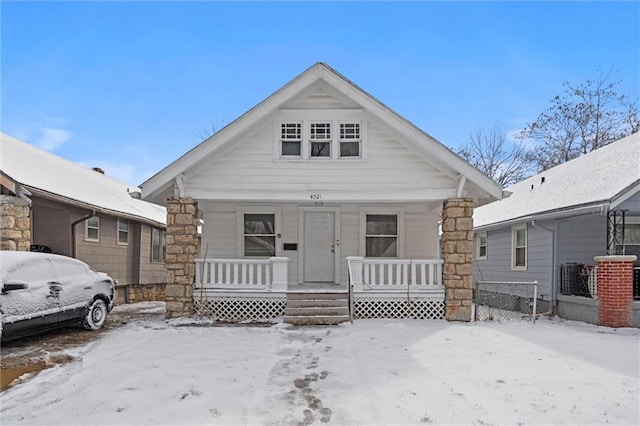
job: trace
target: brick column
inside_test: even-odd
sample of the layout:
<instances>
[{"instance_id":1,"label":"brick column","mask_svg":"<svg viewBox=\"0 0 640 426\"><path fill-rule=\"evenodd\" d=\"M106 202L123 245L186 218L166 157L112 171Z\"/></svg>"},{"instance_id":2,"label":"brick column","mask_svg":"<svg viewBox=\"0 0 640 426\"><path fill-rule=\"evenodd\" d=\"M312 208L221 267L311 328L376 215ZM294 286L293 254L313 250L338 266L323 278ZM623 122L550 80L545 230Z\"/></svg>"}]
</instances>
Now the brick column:
<instances>
[{"instance_id":1,"label":"brick column","mask_svg":"<svg viewBox=\"0 0 640 426\"><path fill-rule=\"evenodd\" d=\"M167 202L167 253L166 257L167 283L165 288L166 310L166 317L171 318L187 316L194 314L194 308L192 295L195 272L194 257L197 251L197 235L198 213L197 201L190 198L180 198L168 197Z\"/></svg>"},{"instance_id":2,"label":"brick column","mask_svg":"<svg viewBox=\"0 0 640 426\"><path fill-rule=\"evenodd\" d=\"M598 284L599 316L598 325L610 327L633 327L633 262L638 258L634 255L628 255L626 256L597 256L594 258L598 265Z\"/></svg>"},{"instance_id":3,"label":"brick column","mask_svg":"<svg viewBox=\"0 0 640 426\"><path fill-rule=\"evenodd\" d=\"M443 260L444 258L443 276L445 288L445 319L449 321L471 321L472 317L473 271L472 267L473 255L473 200L468 198L448 199L443 203L442 218L442 234L441 239Z\"/></svg>"},{"instance_id":4,"label":"brick column","mask_svg":"<svg viewBox=\"0 0 640 426\"><path fill-rule=\"evenodd\" d=\"M4 250L21 251L29 251L31 243L31 209L28 202L18 197L6 195L0 195L0 249Z\"/></svg>"}]
</instances>

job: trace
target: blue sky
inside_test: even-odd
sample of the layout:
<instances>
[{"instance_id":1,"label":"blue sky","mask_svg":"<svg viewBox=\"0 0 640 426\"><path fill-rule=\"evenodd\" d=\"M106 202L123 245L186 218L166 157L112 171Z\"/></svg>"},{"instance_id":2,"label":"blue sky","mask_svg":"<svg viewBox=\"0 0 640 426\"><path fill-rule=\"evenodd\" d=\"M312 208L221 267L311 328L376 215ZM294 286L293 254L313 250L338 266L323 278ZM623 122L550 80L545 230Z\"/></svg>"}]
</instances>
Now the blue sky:
<instances>
[{"instance_id":1,"label":"blue sky","mask_svg":"<svg viewBox=\"0 0 640 426\"><path fill-rule=\"evenodd\" d=\"M554 95L561 93L563 81L578 83L598 76L597 69L615 67L620 91L636 97L640 95L640 4L636 2L408 2L255 2L3 2L1 6L1 127L4 132L69 159L90 166L102 166L108 175L137 185L199 143L205 133L232 121L316 62L323 61L447 146L456 148L465 143L473 130L496 124L511 132L536 119Z\"/></svg>"}]
</instances>

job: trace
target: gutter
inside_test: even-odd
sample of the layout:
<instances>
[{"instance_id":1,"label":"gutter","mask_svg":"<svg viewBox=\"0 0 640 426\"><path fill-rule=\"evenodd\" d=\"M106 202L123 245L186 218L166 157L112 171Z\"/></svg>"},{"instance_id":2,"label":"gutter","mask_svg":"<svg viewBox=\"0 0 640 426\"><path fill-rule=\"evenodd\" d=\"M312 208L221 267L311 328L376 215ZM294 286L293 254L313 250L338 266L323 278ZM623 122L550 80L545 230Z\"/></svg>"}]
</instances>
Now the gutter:
<instances>
[{"instance_id":1,"label":"gutter","mask_svg":"<svg viewBox=\"0 0 640 426\"><path fill-rule=\"evenodd\" d=\"M96 215L96 210L94 209L91 214L86 216L71 223L71 248L72 250L71 257L76 258L76 225Z\"/></svg>"},{"instance_id":2,"label":"gutter","mask_svg":"<svg viewBox=\"0 0 640 426\"><path fill-rule=\"evenodd\" d=\"M499 222L474 227L474 232L493 230L509 225L533 221L539 220L540 221L574 216L578 216L592 214L604 214L609 210L610 202L608 199L607 201L592 205L580 207L573 209L563 210L537 214L533 214Z\"/></svg>"},{"instance_id":3,"label":"gutter","mask_svg":"<svg viewBox=\"0 0 640 426\"><path fill-rule=\"evenodd\" d=\"M27 186L33 195L39 196L46 199L67 204L72 204L78 207L93 211L94 213L103 213L112 216L124 218L152 225L158 227L166 228L166 224L142 216L105 208L70 198L32 187Z\"/></svg>"}]
</instances>

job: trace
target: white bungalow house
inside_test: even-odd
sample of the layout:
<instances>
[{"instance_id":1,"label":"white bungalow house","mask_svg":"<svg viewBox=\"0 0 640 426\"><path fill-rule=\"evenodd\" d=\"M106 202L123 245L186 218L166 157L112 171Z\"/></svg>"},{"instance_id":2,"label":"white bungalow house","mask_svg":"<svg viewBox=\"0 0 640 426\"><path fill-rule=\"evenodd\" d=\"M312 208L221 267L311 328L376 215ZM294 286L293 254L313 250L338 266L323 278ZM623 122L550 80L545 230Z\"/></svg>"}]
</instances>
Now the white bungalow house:
<instances>
[{"instance_id":1,"label":"white bungalow house","mask_svg":"<svg viewBox=\"0 0 640 426\"><path fill-rule=\"evenodd\" d=\"M474 213L475 246L474 261L474 280L512 282L538 281L538 304L542 311L552 312L563 318L594 323L599 323L599 303L595 257L606 255L634 255L640 257L640 133L635 133L594 151L535 175L505 189L511 196L476 209ZM640 327L640 264L636 260L633 279L633 324Z\"/></svg>"},{"instance_id":2,"label":"white bungalow house","mask_svg":"<svg viewBox=\"0 0 640 426\"><path fill-rule=\"evenodd\" d=\"M203 221L201 250L196 256L196 278L192 296L197 306L214 309L218 317L267 316L283 315L286 297L297 291L346 291L348 282L352 284L356 317L405 316L411 304L412 316L439 318L444 314L444 291L439 227L444 202L461 200L468 203L468 209L454 203L449 226L443 227L451 241L451 254L469 252L457 260L466 267L451 265L450 275L458 273L460 290L471 277L471 208L501 198L502 188L457 155L323 63L316 63L282 88L142 184L142 199L165 205L169 200L193 200ZM454 235L456 218L468 220L468 230ZM172 243L170 227L178 218L169 216L169 247ZM455 238L468 240L468 244L454 245ZM471 299L462 290L456 296ZM176 301L185 294L176 290ZM168 290L168 310L172 307ZM458 304L470 309L467 302Z\"/></svg>"}]
</instances>

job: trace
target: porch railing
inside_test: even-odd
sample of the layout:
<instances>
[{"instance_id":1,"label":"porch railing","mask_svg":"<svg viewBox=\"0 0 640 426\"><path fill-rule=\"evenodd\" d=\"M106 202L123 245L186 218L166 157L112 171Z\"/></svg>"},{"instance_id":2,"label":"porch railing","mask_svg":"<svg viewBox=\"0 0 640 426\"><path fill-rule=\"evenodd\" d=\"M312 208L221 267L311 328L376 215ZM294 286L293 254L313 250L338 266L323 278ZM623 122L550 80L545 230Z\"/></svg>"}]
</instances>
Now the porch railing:
<instances>
[{"instance_id":1,"label":"porch railing","mask_svg":"<svg viewBox=\"0 0 640 426\"><path fill-rule=\"evenodd\" d=\"M355 291L378 290L402 290L414 285L416 290L433 288L442 285L442 266L444 262L442 259L370 259L352 256L347 258L350 279Z\"/></svg>"},{"instance_id":2,"label":"porch railing","mask_svg":"<svg viewBox=\"0 0 640 426\"><path fill-rule=\"evenodd\" d=\"M273 257L265 259L195 259L195 289L205 288L248 290L261 290L284 291L287 285L287 264L289 259L285 257Z\"/></svg>"}]
</instances>

